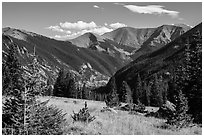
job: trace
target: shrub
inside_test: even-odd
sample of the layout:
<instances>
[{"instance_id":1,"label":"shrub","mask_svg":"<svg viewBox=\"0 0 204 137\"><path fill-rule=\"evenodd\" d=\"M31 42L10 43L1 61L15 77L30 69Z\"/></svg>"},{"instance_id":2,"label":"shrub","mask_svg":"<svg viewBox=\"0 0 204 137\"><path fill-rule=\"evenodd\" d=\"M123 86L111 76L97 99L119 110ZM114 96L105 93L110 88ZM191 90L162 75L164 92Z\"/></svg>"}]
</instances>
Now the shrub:
<instances>
[{"instance_id":1,"label":"shrub","mask_svg":"<svg viewBox=\"0 0 204 137\"><path fill-rule=\"evenodd\" d=\"M145 105L139 102L138 104L128 104L119 108L120 110L125 111L130 111L133 115L133 112L138 112L142 113L146 112L145 109Z\"/></svg>"},{"instance_id":2,"label":"shrub","mask_svg":"<svg viewBox=\"0 0 204 137\"><path fill-rule=\"evenodd\" d=\"M141 113L145 112L145 105L140 102L138 104L134 104L131 110L132 111L140 112Z\"/></svg>"},{"instance_id":3,"label":"shrub","mask_svg":"<svg viewBox=\"0 0 204 137\"><path fill-rule=\"evenodd\" d=\"M88 109L87 104L85 101L85 107L81 109L80 110L78 113L76 113L73 111L74 114L72 115L71 116L73 120L73 122L76 122L77 121L89 123L96 119L95 116L91 116Z\"/></svg>"}]
</instances>

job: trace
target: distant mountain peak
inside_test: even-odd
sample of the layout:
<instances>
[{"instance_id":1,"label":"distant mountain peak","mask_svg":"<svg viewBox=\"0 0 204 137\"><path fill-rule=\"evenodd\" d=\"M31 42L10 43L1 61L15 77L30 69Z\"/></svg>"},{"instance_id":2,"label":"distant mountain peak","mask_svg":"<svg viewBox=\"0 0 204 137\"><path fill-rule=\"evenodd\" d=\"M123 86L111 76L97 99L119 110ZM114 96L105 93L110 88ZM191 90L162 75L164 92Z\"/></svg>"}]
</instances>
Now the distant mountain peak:
<instances>
[{"instance_id":1,"label":"distant mountain peak","mask_svg":"<svg viewBox=\"0 0 204 137\"><path fill-rule=\"evenodd\" d=\"M90 43L98 43L96 42L100 41L104 42L104 40L103 36L102 36L89 32L86 33L74 39L69 40L71 43L79 47L83 47L86 48L90 46Z\"/></svg>"},{"instance_id":2,"label":"distant mountain peak","mask_svg":"<svg viewBox=\"0 0 204 137\"><path fill-rule=\"evenodd\" d=\"M156 28L139 28L125 27L119 28L111 32L109 32L102 35L107 39L113 40L114 41L119 44L128 46L136 48L136 50L140 49L142 45L144 45L148 39L152 39L153 40L158 41L157 43L159 43L161 41L166 44L166 39L159 40L161 39L159 37L158 40L155 36L159 35L160 32L162 36L163 35L169 34L166 36L170 37L172 36L168 36L173 34L172 32L176 30L178 31L182 31L183 30L185 32L191 28L185 25L181 26L182 25L178 26L171 25L165 24L167 25L163 25ZM155 38L152 38L153 37ZM163 40L165 41L162 41Z\"/></svg>"}]
</instances>

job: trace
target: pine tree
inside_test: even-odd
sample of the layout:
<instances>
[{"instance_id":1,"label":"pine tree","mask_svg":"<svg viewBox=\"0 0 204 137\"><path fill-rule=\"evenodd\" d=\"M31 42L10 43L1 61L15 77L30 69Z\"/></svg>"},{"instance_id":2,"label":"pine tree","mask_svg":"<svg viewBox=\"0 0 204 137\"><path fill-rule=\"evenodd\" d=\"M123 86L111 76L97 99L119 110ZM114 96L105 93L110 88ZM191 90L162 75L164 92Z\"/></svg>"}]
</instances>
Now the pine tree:
<instances>
[{"instance_id":1,"label":"pine tree","mask_svg":"<svg viewBox=\"0 0 204 137\"><path fill-rule=\"evenodd\" d=\"M44 93L46 89L45 84L41 77L39 69L39 65L37 60L37 56L35 54L35 49L33 55L31 64L28 64L28 65L30 68L30 75L28 75L24 74L24 83L23 98L24 104L23 102L24 108L24 131L28 132L28 127L33 120L31 117L33 107L36 105L37 105L36 98L36 96L40 96Z\"/></svg>"},{"instance_id":2,"label":"pine tree","mask_svg":"<svg viewBox=\"0 0 204 137\"><path fill-rule=\"evenodd\" d=\"M189 61L188 65L189 73L190 74L189 79L190 79L187 88L184 90L188 90L188 94L187 94L189 102L189 113L193 114L194 122L201 123L202 123L202 74L202 36L201 32L199 30L194 34L193 39L193 41L188 45L190 46L188 51L189 53Z\"/></svg>"},{"instance_id":3,"label":"pine tree","mask_svg":"<svg viewBox=\"0 0 204 137\"><path fill-rule=\"evenodd\" d=\"M115 79L116 78L112 77L109 84L109 89L110 91L108 95L107 96L106 101L105 101L107 106L110 107L118 106L120 104L119 99L117 92L116 83L115 84Z\"/></svg>"},{"instance_id":4,"label":"pine tree","mask_svg":"<svg viewBox=\"0 0 204 137\"><path fill-rule=\"evenodd\" d=\"M183 93L188 85L190 79L189 70L189 52L188 48L185 52L186 57L185 58L184 62L176 67L175 66L174 72L171 77L171 88L173 94L170 95L172 95L171 100L176 106L176 111L172 114L168 116L167 123L171 125L178 127L176 128L181 128L187 126L191 123L192 120L190 115L188 113L189 108L188 105L188 98L184 95L188 95L185 93L185 94Z\"/></svg>"},{"instance_id":5,"label":"pine tree","mask_svg":"<svg viewBox=\"0 0 204 137\"><path fill-rule=\"evenodd\" d=\"M126 102L126 96L127 90L126 92L127 88L126 90L126 84L127 84L124 80L122 83L121 89L120 87L121 92L120 90L121 96L121 102Z\"/></svg>"},{"instance_id":6,"label":"pine tree","mask_svg":"<svg viewBox=\"0 0 204 137\"><path fill-rule=\"evenodd\" d=\"M2 116L3 130L3 134L27 135L28 134L62 134L63 132L61 125L65 120L65 115L63 115L61 110L54 108L51 106L47 106L47 101L42 103L38 102L37 102L35 97L40 94L38 85L39 87L38 81L36 78L36 74L35 69L32 69L31 70L31 75L28 75L24 74L19 63L18 62L17 58L15 56L15 49L10 48L14 51L9 54L13 56L12 57L8 57L7 61L10 61L13 65L14 66L5 66L7 67L14 71L7 71L10 72L15 72L16 75L13 75L17 81L10 81L8 87L12 86L12 88L9 88L9 94L5 99L3 103L3 112ZM34 60L32 64L34 68L35 68L35 62ZM8 128L14 132L8 132ZM13 74L9 74L6 76L10 76ZM7 65L11 63L7 62ZM17 80L22 80L20 81Z\"/></svg>"},{"instance_id":7,"label":"pine tree","mask_svg":"<svg viewBox=\"0 0 204 137\"><path fill-rule=\"evenodd\" d=\"M177 127L178 128L186 127L187 126L191 123L191 118L189 114L187 114L189 108L188 107L188 103L187 99L184 95L181 90L178 90L174 96L175 103L176 107L176 111L169 115L167 120L167 124L169 124Z\"/></svg>"},{"instance_id":8,"label":"pine tree","mask_svg":"<svg viewBox=\"0 0 204 137\"><path fill-rule=\"evenodd\" d=\"M36 95L43 95L47 87L46 86L46 82L45 82L40 74L40 72L39 68L40 68L37 58L35 51L35 47L34 49L34 53L33 55L31 64L28 64L28 65L30 69L30 75L24 75L24 80L27 80L26 82L28 83L26 84L31 84L27 86L29 86L33 88L31 89L33 94Z\"/></svg>"},{"instance_id":9,"label":"pine tree","mask_svg":"<svg viewBox=\"0 0 204 137\"><path fill-rule=\"evenodd\" d=\"M125 102L129 104L132 104L133 102L132 96L132 92L129 86L126 81L123 81L123 85L125 89Z\"/></svg>"},{"instance_id":10,"label":"pine tree","mask_svg":"<svg viewBox=\"0 0 204 137\"><path fill-rule=\"evenodd\" d=\"M70 72L67 73L66 82L67 80L69 84L68 85L67 89L66 89L70 95L67 97L74 98L75 98L77 93L75 92L77 92L76 89L76 80L74 75Z\"/></svg>"},{"instance_id":11,"label":"pine tree","mask_svg":"<svg viewBox=\"0 0 204 137\"><path fill-rule=\"evenodd\" d=\"M9 96L5 101L3 109L4 113L3 114L3 124L5 127L9 127L15 130L15 134L26 134L28 130L29 121L31 121L30 116L31 112L30 111L31 107L36 104L36 101L35 96L40 94L42 90L41 84L38 78L38 73L36 64L37 60L35 56L34 58L31 64L30 63L31 69L31 75L27 75L25 72L24 74L21 68L19 63L18 63L19 67L20 68L15 68L15 64L12 69L17 69L19 70L15 72L20 72L20 74L15 76L19 76L17 77L22 80L21 82L21 86L20 91L17 86L14 86L13 89L10 89ZM14 83L9 83L10 85L14 85L14 84L19 81L10 81ZM18 62L19 61L17 59L14 61ZM13 55L15 58L15 54ZM13 60L8 60L11 61ZM14 52L15 53L15 49Z\"/></svg>"},{"instance_id":12,"label":"pine tree","mask_svg":"<svg viewBox=\"0 0 204 137\"><path fill-rule=\"evenodd\" d=\"M53 135L58 134L56 135L64 133L63 132L61 125L65 120L65 115L67 114L62 114L62 110L52 106L48 106L47 104L49 100L44 102L41 102L36 100L36 96L40 95L44 92L45 88L42 88L40 79L36 73L39 72L34 69L35 67L36 69L36 60L34 59L32 64L33 68L31 72L31 76L29 76L24 80L25 82L25 88L23 96L24 100L24 126L23 131L24 129L24 134L32 135L35 134L44 135L51 134Z\"/></svg>"},{"instance_id":13,"label":"pine tree","mask_svg":"<svg viewBox=\"0 0 204 137\"><path fill-rule=\"evenodd\" d=\"M65 97L72 98L76 98L77 94L78 94L77 91L76 81L74 75L70 72L69 71L65 72L64 69L61 69L59 72L58 76L54 85L53 95L56 96Z\"/></svg>"},{"instance_id":14,"label":"pine tree","mask_svg":"<svg viewBox=\"0 0 204 137\"><path fill-rule=\"evenodd\" d=\"M58 72L58 76L54 85L53 94L54 96L58 96L63 97L64 95L65 89L66 91L66 86L64 82L64 78L65 74L64 69L60 69L59 74Z\"/></svg>"},{"instance_id":15,"label":"pine tree","mask_svg":"<svg viewBox=\"0 0 204 137\"><path fill-rule=\"evenodd\" d=\"M150 83L149 83L146 81L148 80L144 81L144 90L145 94L144 99L145 97L144 101L145 99L145 104L148 106L150 106L150 91L151 87Z\"/></svg>"},{"instance_id":16,"label":"pine tree","mask_svg":"<svg viewBox=\"0 0 204 137\"><path fill-rule=\"evenodd\" d=\"M15 128L23 127L24 116L23 115L24 110L23 99L22 91L24 90L23 79L23 71L18 60L16 56L16 45L12 44L10 45L9 46L9 50L8 55L6 61L4 65L3 76L3 92L6 96L5 100L3 104L3 111L2 118L3 128L12 128L17 129Z\"/></svg>"},{"instance_id":17,"label":"pine tree","mask_svg":"<svg viewBox=\"0 0 204 137\"><path fill-rule=\"evenodd\" d=\"M161 85L161 81L162 82L160 78L159 79L157 73L156 75L155 73L154 78L153 84L151 88L151 94L152 92L151 97L151 101L152 105L157 106L161 106L163 103L163 98L162 94L163 90Z\"/></svg>"},{"instance_id":18,"label":"pine tree","mask_svg":"<svg viewBox=\"0 0 204 137\"><path fill-rule=\"evenodd\" d=\"M135 86L135 89L133 93L133 99L134 103L138 104L139 102L140 97L141 99L141 95L143 91L142 90L142 83L140 75L138 73Z\"/></svg>"},{"instance_id":19,"label":"pine tree","mask_svg":"<svg viewBox=\"0 0 204 137\"><path fill-rule=\"evenodd\" d=\"M8 95L12 94L14 89L22 90L23 89L22 82L23 84L22 76L23 70L22 72L22 67L21 67L19 62L17 58L16 51L17 46L15 44L11 44L10 46L9 44L8 54L6 59L2 66L2 80L3 80L2 84L3 90L2 88L3 95Z\"/></svg>"},{"instance_id":20,"label":"pine tree","mask_svg":"<svg viewBox=\"0 0 204 137\"><path fill-rule=\"evenodd\" d=\"M86 92L86 84L84 82L82 89L82 99L87 99Z\"/></svg>"}]
</instances>

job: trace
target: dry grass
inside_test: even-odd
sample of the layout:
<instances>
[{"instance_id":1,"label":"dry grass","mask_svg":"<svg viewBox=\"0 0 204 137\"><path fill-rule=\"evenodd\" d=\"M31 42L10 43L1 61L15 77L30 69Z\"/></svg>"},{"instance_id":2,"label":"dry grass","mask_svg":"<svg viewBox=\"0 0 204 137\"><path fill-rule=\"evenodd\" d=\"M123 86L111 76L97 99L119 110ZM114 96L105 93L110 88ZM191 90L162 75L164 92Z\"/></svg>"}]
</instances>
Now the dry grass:
<instances>
[{"instance_id":1,"label":"dry grass","mask_svg":"<svg viewBox=\"0 0 204 137\"><path fill-rule=\"evenodd\" d=\"M189 128L184 128L178 131L167 129L162 128L164 124L165 120L155 118L151 117L145 117L141 115L132 115L128 114L128 112L121 111L117 111L117 115L116 113L108 112L100 112L101 109L105 106L106 106L104 102L86 100L72 99L53 97L44 97L40 100L45 100L50 99L49 104L51 105L55 105L61 109L66 113L67 113L66 117L69 124L63 128L65 128L65 134L87 134L91 135L95 134L110 135L187 135L202 134L202 128L197 126ZM82 122L77 122L73 123L72 119L70 115L71 115L73 111L78 112L83 106L84 108L84 102L87 101L88 107L91 114L92 115L96 116L96 120L88 124L80 123ZM159 108L155 108L149 107L148 110L156 111Z\"/></svg>"}]
</instances>

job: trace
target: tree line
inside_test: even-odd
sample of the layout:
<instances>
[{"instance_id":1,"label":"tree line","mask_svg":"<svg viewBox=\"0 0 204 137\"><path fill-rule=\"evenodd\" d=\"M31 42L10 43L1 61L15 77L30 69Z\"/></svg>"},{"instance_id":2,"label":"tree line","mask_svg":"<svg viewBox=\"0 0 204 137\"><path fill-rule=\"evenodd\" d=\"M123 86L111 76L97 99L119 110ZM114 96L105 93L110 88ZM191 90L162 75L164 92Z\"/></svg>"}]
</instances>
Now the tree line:
<instances>
[{"instance_id":1,"label":"tree line","mask_svg":"<svg viewBox=\"0 0 204 137\"><path fill-rule=\"evenodd\" d=\"M87 86L85 81L82 80L80 85L79 83L79 78L78 78L68 70L61 68L58 74L58 76L54 85L53 93L52 94L53 96L64 97L70 98L83 99L95 100L100 101L104 101L106 97L106 95L105 93L101 93L94 90L95 89Z\"/></svg>"}]
</instances>

